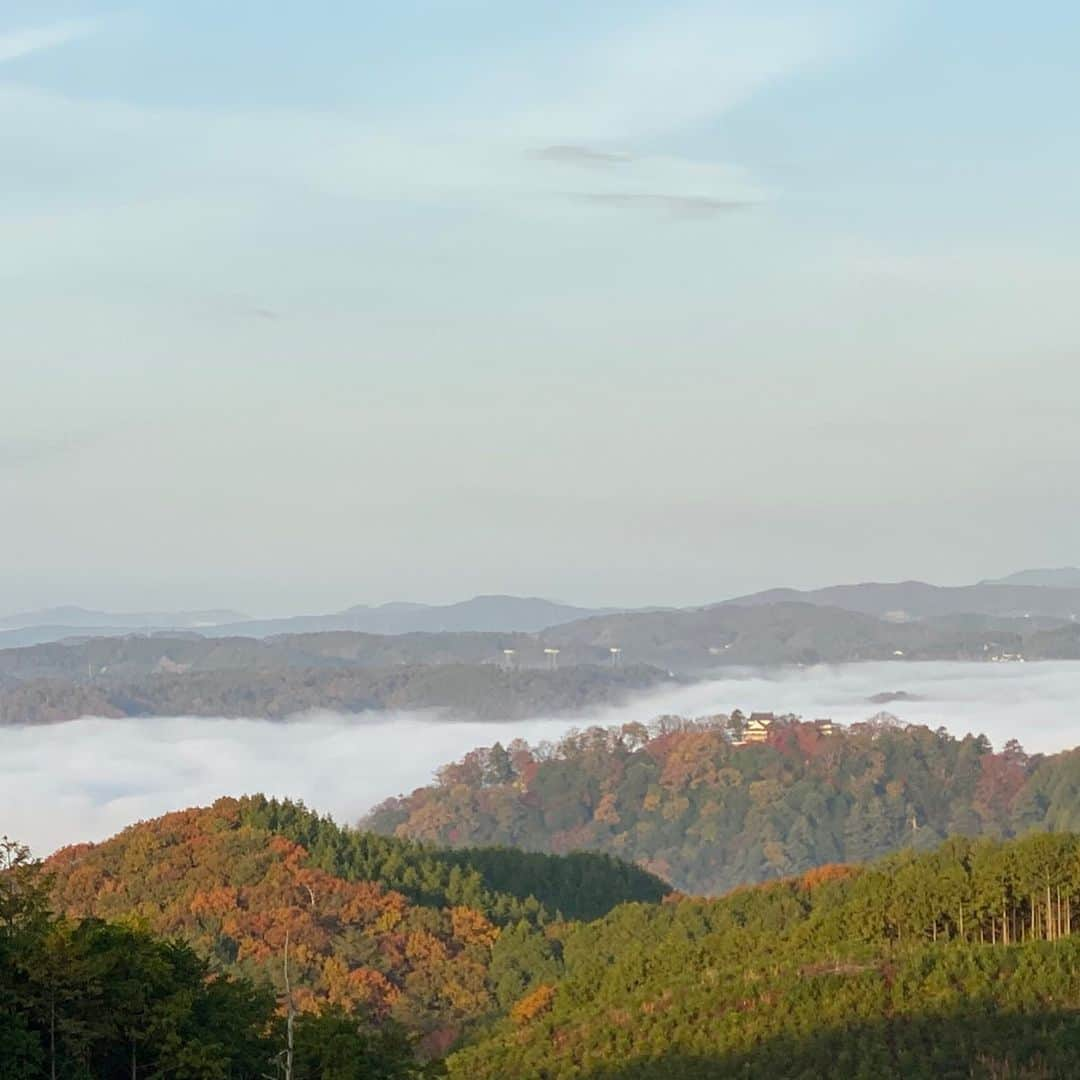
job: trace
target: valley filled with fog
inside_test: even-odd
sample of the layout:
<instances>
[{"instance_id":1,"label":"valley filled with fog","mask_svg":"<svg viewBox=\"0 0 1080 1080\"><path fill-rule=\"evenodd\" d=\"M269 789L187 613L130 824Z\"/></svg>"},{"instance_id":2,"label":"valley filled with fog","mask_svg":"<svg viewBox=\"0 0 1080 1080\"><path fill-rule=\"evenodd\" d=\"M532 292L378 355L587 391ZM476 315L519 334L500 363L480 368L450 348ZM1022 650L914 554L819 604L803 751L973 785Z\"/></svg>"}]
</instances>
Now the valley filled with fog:
<instances>
[{"instance_id":1,"label":"valley filled with fog","mask_svg":"<svg viewBox=\"0 0 1080 1080\"><path fill-rule=\"evenodd\" d=\"M186 806L205 804L218 797L258 791L297 798L343 822L353 821L382 799L428 783L435 769L474 748L498 741L556 739L570 728L649 720L665 712L689 716L742 709L825 717L849 724L886 709L905 722L946 727L952 734L984 733L997 748L1014 737L1030 752L1051 752L1080 744L1080 662L1047 662L1035 664L873 663L734 673L677 690L637 697L631 704L574 715L510 723L455 721L430 712L392 712L351 715L313 713L284 722L183 717L132 719L86 718L57 725L0 727L0 788L6 795L0 832L25 841L41 855L67 843L103 839L133 822ZM907 700L873 702L875 696L903 692Z\"/></svg>"}]
</instances>

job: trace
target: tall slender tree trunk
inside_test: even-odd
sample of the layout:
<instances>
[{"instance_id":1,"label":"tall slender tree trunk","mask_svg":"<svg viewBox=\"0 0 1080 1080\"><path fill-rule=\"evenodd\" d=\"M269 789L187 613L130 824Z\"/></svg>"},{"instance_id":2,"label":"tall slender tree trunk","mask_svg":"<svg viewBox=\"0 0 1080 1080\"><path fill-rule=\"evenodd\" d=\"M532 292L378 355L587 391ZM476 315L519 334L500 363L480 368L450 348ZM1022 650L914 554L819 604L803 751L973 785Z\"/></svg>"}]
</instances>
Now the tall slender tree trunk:
<instances>
[{"instance_id":1,"label":"tall slender tree trunk","mask_svg":"<svg viewBox=\"0 0 1080 1080\"><path fill-rule=\"evenodd\" d=\"M287 1042L286 1047L286 1059L285 1080L293 1080L294 1034L294 1019L295 1013L289 973L289 931L287 930L285 939L284 954L284 978L286 993L287 1018L286 1029Z\"/></svg>"},{"instance_id":2,"label":"tall slender tree trunk","mask_svg":"<svg viewBox=\"0 0 1080 1080\"><path fill-rule=\"evenodd\" d=\"M55 989L50 998L50 1072L51 1080L56 1080L57 1076L56 1053L55 1026Z\"/></svg>"}]
</instances>

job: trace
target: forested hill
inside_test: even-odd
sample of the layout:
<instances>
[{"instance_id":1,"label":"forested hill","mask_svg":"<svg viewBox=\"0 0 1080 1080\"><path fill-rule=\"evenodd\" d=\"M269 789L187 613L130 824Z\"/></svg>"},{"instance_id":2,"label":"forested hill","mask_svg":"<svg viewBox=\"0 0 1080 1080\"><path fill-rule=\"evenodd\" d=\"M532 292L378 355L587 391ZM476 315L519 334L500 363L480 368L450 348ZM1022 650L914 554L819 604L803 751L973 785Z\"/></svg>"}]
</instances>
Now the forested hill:
<instances>
[{"instance_id":1,"label":"forested hill","mask_svg":"<svg viewBox=\"0 0 1080 1080\"><path fill-rule=\"evenodd\" d=\"M601 921L574 929L563 940L562 976L538 987L511 1010L511 1015L448 1058L451 1080L719 1080L730 1077L781 1080L917 1078L1062 1080L1080 1075L1080 939L1071 936L1080 916L1080 837L1041 834L1011 842L953 840L931 854L901 853L868 868L830 867L797 879L742 890L720 900L621 906Z\"/></svg>"},{"instance_id":2,"label":"forested hill","mask_svg":"<svg viewBox=\"0 0 1080 1080\"><path fill-rule=\"evenodd\" d=\"M556 744L529 746L522 742L475 751L439 771L436 783L380 805L363 824L374 831L449 845L503 844L552 853L580 849L612 853L647 867L685 892L713 895L737 886L801 872L827 862L867 860L904 847L929 848L951 835L1013 836L1033 828L1080 829L1080 751L1030 758L1016 742L995 753L983 737L958 738L920 726L902 726L889 716L844 728L777 718L762 741L742 744L746 719L738 714L694 721L665 716L649 727L638 724L573 733Z\"/></svg>"},{"instance_id":3,"label":"forested hill","mask_svg":"<svg viewBox=\"0 0 1080 1080\"><path fill-rule=\"evenodd\" d=\"M429 1048L442 1049L466 1024L488 1016L531 984L533 969L544 972L555 954L544 929L560 918L595 918L625 900L660 900L667 887L644 871L606 856L582 855L570 860L493 851L441 853L417 844L345 830L299 806L255 797L221 800L208 808L180 812L134 826L104 844L67 847L47 860L56 908L70 918L137 919L155 934L182 937L202 954L232 971L281 990L281 955L287 933L291 939L295 995L305 1009L333 1006L394 1019L429 1039Z\"/></svg>"},{"instance_id":4,"label":"forested hill","mask_svg":"<svg viewBox=\"0 0 1080 1080\"><path fill-rule=\"evenodd\" d=\"M564 655L597 658L614 646L625 662L651 664L686 673L703 673L719 668L742 665L783 665L877 661L945 660L982 661L1004 654L1021 655L1028 659L1080 659L1080 623L1067 616L1018 617L968 613L962 608L922 619L900 620L777 594L700 608L623 613L585 619L551 628L542 635L546 644L563 649Z\"/></svg>"},{"instance_id":5,"label":"forested hill","mask_svg":"<svg viewBox=\"0 0 1080 1080\"><path fill-rule=\"evenodd\" d=\"M49 899L50 879L24 846L0 837L0 1075L6 1080L123 1080L154 1077L182 1080L257 1080L282 1076L282 1064L291 1056L294 1077L346 1080L426 1080L445 1075L439 1062L422 1062L415 1034L395 1024L335 1006L297 1014L295 1002L241 976L225 974L211 958L198 955L188 944L155 936L132 920L110 923L95 919L70 919L56 913Z\"/></svg>"},{"instance_id":6,"label":"forested hill","mask_svg":"<svg viewBox=\"0 0 1080 1080\"><path fill-rule=\"evenodd\" d=\"M87 716L120 717L182 716L288 718L311 710L329 710L344 714L391 710L438 710L451 717L506 721L579 712L602 706L621 704L643 692L678 683L667 671L644 665L564 665L557 669L505 669L493 664L423 664L383 668L337 666L232 669L199 671L173 666L170 662L151 673L134 675L96 674L91 678L43 677L17 678L0 673L0 724L35 724L61 722Z\"/></svg>"},{"instance_id":7,"label":"forested hill","mask_svg":"<svg viewBox=\"0 0 1080 1080\"><path fill-rule=\"evenodd\" d=\"M593 922L547 922L535 903L525 918L485 916L485 886L458 863L447 877L415 846L349 839L296 807L226 799L208 810L187 812L135 827L107 845L62 852L41 872L16 845L0 841L0 1075L18 1080L66 1076L173 1076L196 1080L248 1080L281 1074L288 1015L295 1015L295 1076L327 1080L407 1080L448 1075L451 1080L714 1080L722 1078L1062 1078L1080 1075L1080 945L1072 933L1080 917L1080 836L1043 832L1015 841L953 839L928 854L905 851L866 867L835 865L709 900L669 896L664 903L623 903ZM374 866L414 883L415 890L440 898L475 888L478 907L422 905L347 872L369 873ZM310 834L311 854L286 838L285 832ZM343 863L342 878L314 866L316 860ZM79 918L90 907L107 918Z\"/></svg>"}]
</instances>

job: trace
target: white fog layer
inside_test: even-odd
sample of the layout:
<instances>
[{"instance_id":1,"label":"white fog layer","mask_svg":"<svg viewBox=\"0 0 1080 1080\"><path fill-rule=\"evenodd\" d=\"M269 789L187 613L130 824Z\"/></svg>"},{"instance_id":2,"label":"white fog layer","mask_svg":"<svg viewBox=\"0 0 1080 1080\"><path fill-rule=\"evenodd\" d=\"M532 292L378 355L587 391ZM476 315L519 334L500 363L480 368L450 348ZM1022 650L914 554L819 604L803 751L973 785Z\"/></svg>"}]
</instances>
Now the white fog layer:
<instances>
[{"instance_id":1,"label":"white fog layer","mask_svg":"<svg viewBox=\"0 0 1080 1080\"><path fill-rule=\"evenodd\" d=\"M347 717L321 713L287 722L179 717L117 720L90 718L53 726L0 728L0 832L30 844L41 855L67 843L103 839L133 822L186 806L205 804L220 796L258 792L298 798L346 823L354 820L380 800L427 783L437 767L477 746L523 737L531 741L554 739L571 727L649 720L662 713L697 715L742 708L854 722L886 709L907 722L946 727L952 734L985 733L996 747L1015 737L1031 752L1051 752L1080 744L1080 662L1000 665L944 663L864 664L736 675L641 699L625 706L572 717L512 723L454 722L421 713L386 713ZM876 694L901 691L918 699L877 705L869 700Z\"/></svg>"}]
</instances>

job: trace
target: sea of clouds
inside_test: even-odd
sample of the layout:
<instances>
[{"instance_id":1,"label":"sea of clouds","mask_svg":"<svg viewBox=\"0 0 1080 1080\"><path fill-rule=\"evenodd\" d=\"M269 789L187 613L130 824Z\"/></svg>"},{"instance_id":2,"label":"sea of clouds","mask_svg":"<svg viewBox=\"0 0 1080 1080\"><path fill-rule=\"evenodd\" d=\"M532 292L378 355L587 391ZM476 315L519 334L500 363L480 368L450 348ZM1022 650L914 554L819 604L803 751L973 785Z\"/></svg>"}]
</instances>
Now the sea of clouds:
<instances>
[{"instance_id":1,"label":"sea of clouds","mask_svg":"<svg viewBox=\"0 0 1080 1080\"><path fill-rule=\"evenodd\" d=\"M640 697L627 705L570 716L511 723L455 722L430 713L311 714L285 722L209 718L85 719L49 726L0 728L0 832L29 844L41 855L67 843L103 839L127 825L177 808L205 804L220 796L258 792L298 798L346 823L355 820L380 800L427 783L436 768L475 747L522 737L532 742L556 738L572 727L649 720L662 713L700 715L739 708L855 722L885 708L907 722L987 735L996 747L1015 737L1031 752L1050 752L1080 744L1080 661L1021 664L875 663L727 674L724 678ZM869 702L871 695L902 690L921 699L882 706Z\"/></svg>"}]
</instances>

